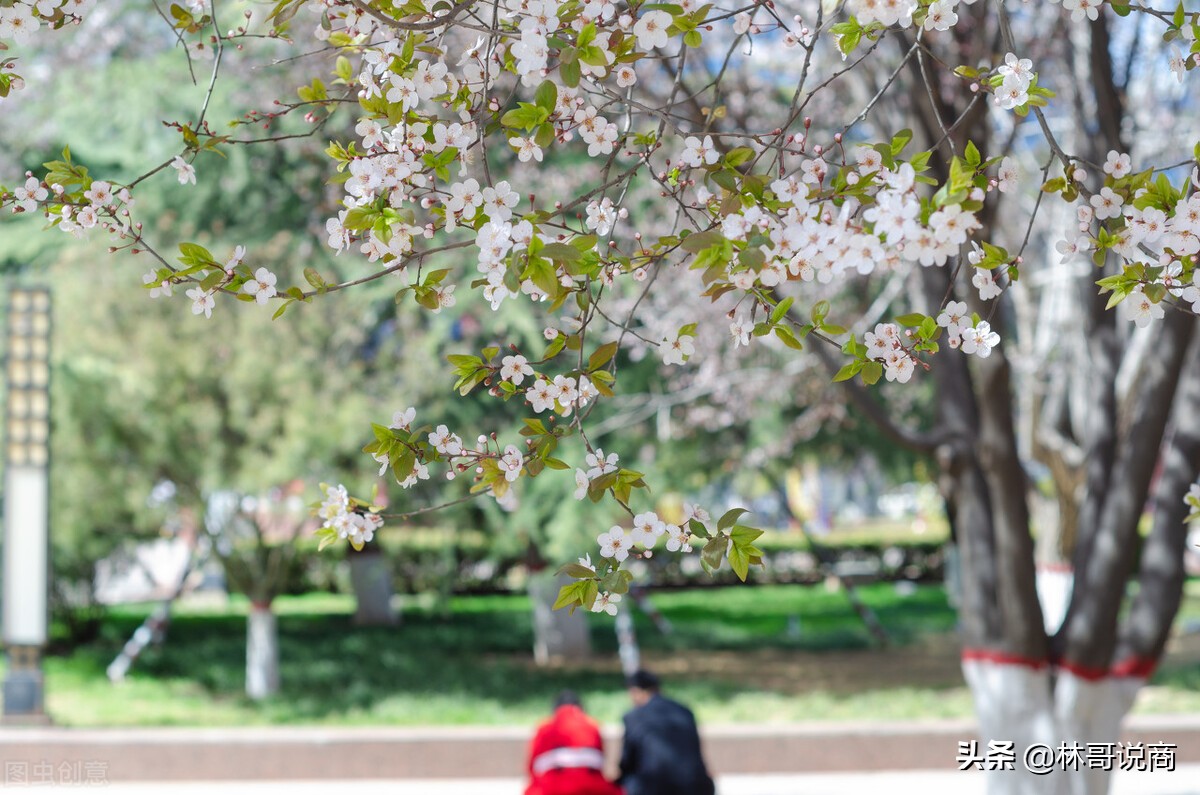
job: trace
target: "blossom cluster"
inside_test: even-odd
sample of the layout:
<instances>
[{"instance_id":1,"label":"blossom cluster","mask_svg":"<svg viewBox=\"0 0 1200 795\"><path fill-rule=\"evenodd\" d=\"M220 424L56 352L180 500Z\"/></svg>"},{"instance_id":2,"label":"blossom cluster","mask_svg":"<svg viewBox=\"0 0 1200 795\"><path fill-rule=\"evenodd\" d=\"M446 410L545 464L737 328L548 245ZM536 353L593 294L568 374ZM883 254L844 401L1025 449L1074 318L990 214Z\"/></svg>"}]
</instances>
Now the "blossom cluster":
<instances>
[{"instance_id":1,"label":"blossom cluster","mask_svg":"<svg viewBox=\"0 0 1200 795\"><path fill-rule=\"evenodd\" d=\"M722 236L740 244L756 237L767 238L759 247L765 259L760 271L731 261L726 274L731 284L742 290L776 286L790 278L827 283L851 274L867 275L879 268L893 270L908 262L925 266L944 265L966 241L968 234L981 226L974 213L955 203L934 209L923 203L916 190L916 172L910 163L901 163L893 170L883 166L877 150L861 145L854 150L858 166L849 172L851 181L864 184L863 200L845 200L838 209L818 198L830 166L818 156L804 162L800 175L777 180L769 186L780 202L775 213L754 205L720 219ZM922 223L922 210L931 210Z\"/></svg>"},{"instance_id":2,"label":"blossom cluster","mask_svg":"<svg viewBox=\"0 0 1200 795\"><path fill-rule=\"evenodd\" d=\"M948 30L960 21L957 12L959 5L972 5L977 0L935 0L923 2L916 0L848 0L847 11L852 14L864 25L876 23L885 27L897 26L905 28L910 27L914 24L914 17L923 17L922 26L927 30Z\"/></svg>"},{"instance_id":3,"label":"blossom cluster","mask_svg":"<svg viewBox=\"0 0 1200 795\"><path fill-rule=\"evenodd\" d=\"M0 53L9 48L4 41L11 41L18 45L26 45L43 26L59 28L68 23L79 23L94 4L96 0L12 0L0 5ZM0 102L14 92L24 88L25 80L12 70L16 59L0 57Z\"/></svg>"},{"instance_id":4,"label":"blossom cluster","mask_svg":"<svg viewBox=\"0 0 1200 795\"><path fill-rule=\"evenodd\" d=\"M574 472L576 500L612 494L634 519L599 536L599 562L578 564L609 584L586 604L607 611L621 598L607 578L630 556L649 555L662 538L668 550L691 551L695 513L681 527L630 507L629 491L646 485L609 453L586 440L585 463L577 468L552 456L562 437L579 433L595 401L613 394L616 355L637 332L635 322L613 319L599 303L632 294L634 308L673 264L695 271L704 286L695 293L723 306L734 351L766 336L796 349L808 332L851 353L864 377L907 383L939 340L968 354L988 358L1000 343L1000 335L957 299L973 285L981 303L996 299L1016 277L1020 257L977 239L989 192L1013 193L1018 176L1011 160L985 160L973 145L929 143L933 150L900 157L912 133L871 144L863 139L869 124L881 123L875 99L848 125L819 117L812 84L804 85L810 67L823 57L816 39L831 30L841 54L898 26L944 32L959 24L975 0L854 0L826 6L813 28L760 3L721 9L689 0L674 4L624 4L609 0L502 0L494 4L406 4L288 0L275 4L273 39L298 11L320 14L315 36L338 54L329 86L317 80L299 92L310 124L352 107L354 134L325 150L338 170L338 207L324 221L328 247L376 271L339 288L393 274L403 281L397 293L436 313L456 306L466 280L495 311L509 301L527 300L551 317L541 358L512 344L450 357L462 395L477 387L527 405L523 445L478 435L473 448L446 425L417 427L414 408L399 411L363 450L407 489L429 479L432 462L448 463L447 478L473 471L474 490L512 504L513 485L547 467ZM1063 195L1082 196L1079 234L1059 245L1064 256L1115 251L1132 265L1112 284L1140 326L1160 315L1166 295L1200 309L1195 257L1200 251L1200 199L1132 172L1130 156L1113 152L1104 165L1105 185L1087 192L1081 172L1063 176ZM150 248L132 217L130 188L95 178L66 154L40 179L32 174L2 200L16 212L42 211L63 231L79 236L101 227L134 252ZM222 262L197 244L182 244L178 267L162 258L142 279L153 298L186 284L193 314L209 317L221 293L261 305L306 300L330 287L318 274L304 274L313 291L282 287L270 267L248 264L242 245ZM708 42L733 43L720 74L735 71L740 47L804 47L804 66L787 121L773 130L739 92L712 82L698 91L684 65L710 62L687 54ZM863 336L826 322L831 286L851 279L951 265L948 282L960 277L933 315L868 324ZM979 66L954 71L1000 108L1022 114L1046 101L1031 61L1008 52L999 66ZM79 17L86 0L9 0L0 5L0 38L23 43L36 29ZM319 512L333 536L361 546L383 520L340 487L327 487ZM182 151L128 186L160 172L184 185L197 184L197 158L227 141L203 125L167 124L183 136ZM677 316L643 339L671 367L696 359L702 329ZM733 518L705 543L706 566L726 555L742 576L754 557L752 532ZM192 18L218 11L206 0L187 0L170 8L178 35L224 39ZM566 164L586 175L587 188L565 196L545 185ZM1058 0L1076 19L1096 19L1099 0ZM929 162L939 150L954 150L939 186L929 175ZM905 58L920 58L956 37L919 34L924 41ZM673 212L629 217L649 205L653 190ZM669 101L654 80L678 68ZM812 323L797 320L797 299L810 302ZM578 354L578 364L555 363L566 350ZM11 75L0 79L0 97L16 82ZM469 250L466 267L446 253ZM824 13L853 17L827 26ZM725 332L724 320L703 329Z\"/></svg>"},{"instance_id":5,"label":"blossom cluster","mask_svg":"<svg viewBox=\"0 0 1200 795\"><path fill-rule=\"evenodd\" d=\"M621 561L626 559L635 546L641 547L644 551L653 549L659 539L665 536L667 540L665 545L668 551L691 551L690 539L692 534L685 523L683 527L663 522L654 511L634 515L632 529L626 530L619 525L614 525L605 533L600 534L597 539L601 556Z\"/></svg>"},{"instance_id":6,"label":"blossom cluster","mask_svg":"<svg viewBox=\"0 0 1200 795\"><path fill-rule=\"evenodd\" d=\"M33 35L45 24L52 26L59 26L67 21L78 22L95 4L95 0L14 0L0 7L0 40L11 40L19 44L28 43Z\"/></svg>"},{"instance_id":7,"label":"blossom cluster","mask_svg":"<svg viewBox=\"0 0 1200 795\"><path fill-rule=\"evenodd\" d=\"M1150 173L1135 173L1130 154L1110 150L1102 167L1106 183L1077 207L1078 235L1055 244L1064 259L1093 252L1099 258L1107 251L1117 254L1126 265L1123 274L1101 280L1101 286L1119 292L1126 316L1141 328L1164 316L1163 300L1167 295L1200 314L1200 270L1194 265L1200 252L1200 171L1193 171L1190 183L1177 190L1164 178L1151 179ZM1086 176L1078 170L1072 177L1078 183Z\"/></svg>"},{"instance_id":8,"label":"blossom cluster","mask_svg":"<svg viewBox=\"0 0 1200 795\"><path fill-rule=\"evenodd\" d=\"M378 513L361 509L349 495L343 485L332 486L323 484L324 498L317 509L317 514L323 521L322 527L332 531L338 539L348 540L357 550L372 540L376 531L383 527L384 521Z\"/></svg>"},{"instance_id":9,"label":"blossom cluster","mask_svg":"<svg viewBox=\"0 0 1200 795\"><path fill-rule=\"evenodd\" d=\"M1002 80L1000 86L995 90L995 103L1003 109L1010 110L1027 104L1029 100L1029 90L1035 78L1031 59L1019 58L1011 52L1005 55L1005 63L996 69Z\"/></svg>"},{"instance_id":10,"label":"blossom cluster","mask_svg":"<svg viewBox=\"0 0 1200 795\"><path fill-rule=\"evenodd\" d=\"M666 522L654 512L646 512L634 515L629 530L617 524L597 537L601 560L609 560L616 564L623 562L632 554L649 558L659 539L666 538L665 546L668 551L689 553L693 551L691 523L696 522L703 525L711 521L711 517L703 508L690 504L684 504L684 524L677 525ZM621 593L600 590L590 609L594 612L606 612L615 616ZM578 560L580 566L595 573L596 567L588 555ZM634 547L640 547L640 553Z\"/></svg>"}]
</instances>

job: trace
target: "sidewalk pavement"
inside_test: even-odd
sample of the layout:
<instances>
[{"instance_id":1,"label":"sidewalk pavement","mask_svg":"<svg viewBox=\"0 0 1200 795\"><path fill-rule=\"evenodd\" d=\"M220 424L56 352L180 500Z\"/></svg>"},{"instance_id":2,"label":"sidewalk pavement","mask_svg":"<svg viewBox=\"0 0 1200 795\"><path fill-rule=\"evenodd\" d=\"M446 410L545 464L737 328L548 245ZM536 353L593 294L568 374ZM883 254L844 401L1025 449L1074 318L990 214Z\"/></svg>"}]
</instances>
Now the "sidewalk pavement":
<instances>
[{"instance_id":1,"label":"sidewalk pavement","mask_svg":"<svg viewBox=\"0 0 1200 795\"><path fill-rule=\"evenodd\" d=\"M389 780L295 781L149 782L105 785L102 790L107 795L212 795L214 790L242 795L327 795L331 792L353 792L357 795L521 795L525 782L520 779L461 779L457 780ZM718 777L718 795L878 795L882 792L917 793L924 795L985 795L984 774L971 772L877 771L869 774L734 775ZM1200 765L1182 765L1174 772L1141 773L1120 771L1115 774L1110 795L1200 795ZM69 795L94 788L77 784L29 788L50 795Z\"/></svg>"},{"instance_id":2,"label":"sidewalk pavement","mask_svg":"<svg viewBox=\"0 0 1200 795\"><path fill-rule=\"evenodd\" d=\"M151 781L414 780L447 778L520 779L533 727L346 727L90 729L0 727L0 759L7 765L103 769L110 783ZM922 770L956 772L959 743L977 738L972 721L916 721L705 726L702 731L706 760L717 775L853 773L875 770ZM1172 744L1177 765L1200 763L1200 716L1137 716L1126 721L1123 741ZM615 769L620 746L620 728L608 727L605 732L609 770Z\"/></svg>"},{"instance_id":3,"label":"sidewalk pavement","mask_svg":"<svg viewBox=\"0 0 1200 795\"><path fill-rule=\"evenodd\" d=\"M35 787L44 792L77 792L98 783L114 795L147 795L164 792L199 795L216 787L250 795L316 795L353 787L358 795L520 795L531 727L311 727L95 729L0 727L0 789ZM976 739L974 724L968 721L771 724L702 727L706 759L718 778L722 795L879 795L883 786L900 793L983 795L983 773L957 771L958 742ZM1113 795L1200 795L1200 715L1131 717L1126 723L1122 741L1173 745L1177 772L1116 772ZM615 771L620 745L618 727L605 731L609 771Z\"/></svg>"}]
</instances>

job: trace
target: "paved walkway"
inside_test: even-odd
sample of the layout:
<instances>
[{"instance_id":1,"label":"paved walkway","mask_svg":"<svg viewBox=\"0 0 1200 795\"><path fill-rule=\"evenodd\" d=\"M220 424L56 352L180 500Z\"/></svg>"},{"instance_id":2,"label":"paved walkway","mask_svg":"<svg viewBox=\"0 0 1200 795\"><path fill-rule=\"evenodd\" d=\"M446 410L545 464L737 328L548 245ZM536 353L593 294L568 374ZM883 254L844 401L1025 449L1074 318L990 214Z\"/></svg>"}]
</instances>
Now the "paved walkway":
<instances>
[{"instance_id":1,"label":"paved walkway","mask_svg":"<svg viewBox=\"0 0 1200 795\"><path fill-rule=\"evenodd\" d=\"M101 787L63 785L46 787L11 787L12 792L21 789L60 795L97 790L109 795L212 795L215 789L240 795L327 795L331 793L352 792L356 795L521 795L524 782L519 779L471 779L467 780L368 780L261 782L232 781L220 782L149 782L134 784L112 784ZM873 773L841 774L725 776L718 779L718 795L880 795L884 793L919 793L923 795L985 795L984 776L978 773L912 771L879 771ZM1200 765L1185 765L1173 773L1115 773L1111 795L1200 795Z\"/></svg>"},{"instance_id":2,"label":"paved walkway","mask_svg":"<svg viewBox=\"0 0 1200 795\"><path fill-rule=\"evenodd\" d=\"M0 727L0 790L31 789L60 794L98 788L114 795L210 795L214 788L250 795L325 795L349 790L361 795L520 795L529 729L517 727L425 728L235 728L85 729ZM709 767L718 773L719 795L880 795L885 792L931 795L984 795L984 774L957 771L958 741L975 739L973 724L962 721L895 723L817 723L785 725L704 726L703 735ZM1116 772L1112 795L1200 795L1200 716L1138 716L1127 721L1123 741L1174 744L1177 772ZM619 729L606 731L609 768L615 771Z\"/></svg>"},{"instance_id":3,"label":"paved walkway","mask_svg":"<svg viewBox=\"0 0 1200 795\"><path fill-rule=\"evenodd\" d=\"M0 761L27 769L79 769L80 780L86 780L85 768L104 771L108 782L341 780L514 779L522 776L531 729L517 727L409 728L376 727L84 729L0 727ZM851 773L875 770L918 770L957 773L958 743L976 738L974 726L969 720L896 723L827 723L706 726L701 729L710 769L727 776L774 774ZM1138 716L1127 721L1123 741L1173 744L1177 764L1200 764L1200 716ZM610 727L605 731L609 768L616 769L620 728Z\"/></svg>"}]
</instances>

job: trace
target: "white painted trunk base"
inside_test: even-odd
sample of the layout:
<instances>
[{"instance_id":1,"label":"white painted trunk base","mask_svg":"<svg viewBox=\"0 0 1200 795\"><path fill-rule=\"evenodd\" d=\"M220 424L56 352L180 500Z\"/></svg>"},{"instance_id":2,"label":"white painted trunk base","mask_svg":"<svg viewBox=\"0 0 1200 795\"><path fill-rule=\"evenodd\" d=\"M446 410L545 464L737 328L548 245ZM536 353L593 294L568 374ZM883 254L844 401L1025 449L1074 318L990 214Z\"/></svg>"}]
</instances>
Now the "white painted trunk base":
<instances>
[{"instance_id":1,"label":"white painted trunk base","mask_svg":"<svg viewBox=\"0 0 1200 795\"><path fill-rule=\"evenodd\" d=\"M356 610L353 623L362 626L393 626L399 623L397 616L391 605L392 591L391 568L386 556L379 552L353 554L349 556L352 585L356 600Z\"/></svg>"},{"instance_id":2,"label":"white painted trunk base","mask_svg":"<svg viewBox=\"0 0 1200 795\"><path fill-rule=\"evenodd\" d=\"M269 606L252 605L247 620L246 685L246 693L248 697L258 700L271 696L278 692L280 683L279 670L278 637L276 618Z\"/></svg>"},{"instance_id":3,"label":"white painted trunk base","mask_svg":"<svg viewBox=\"0 0 1200 795\"><path fill-rule=\"evenodd\" d=\"M534 649L535 662L539 665L545 665L555 661L587 659L591 651L589 628L587 621L588 610L578 609L572 613L565 609L554 610L553 606L561 586L572 581L568 576L543 575L531 577L529 584L529 593L533 611Z\"/></svg>"},{"instance_id":4,"label":"white painted trunk base","mask_svg":"<svg viewBox=\"0 0 1200 795\"><path fill-rule=\"evenodd\" d=\"M1056 753L1063 743L1077 743L1084 748L1090 743L1117 743L1121 725L1145 679L1137 676L1107 676L1094 680L1060 669L1053 672L1048 665L1019 660L1004 659L997 655L974 655L966 653L962 662L965 679L973 695L980 726L980 755L986 757L989 742L1012 741L1015 752L1014 770L988 772L987 795L1107 795L1112 772L1101 769L1088 769L1085 762L1067 770L1057 758L1046 775L1031 772L1025 762L1026 748L1041 743Z\"/></svg>"}]
</instances>

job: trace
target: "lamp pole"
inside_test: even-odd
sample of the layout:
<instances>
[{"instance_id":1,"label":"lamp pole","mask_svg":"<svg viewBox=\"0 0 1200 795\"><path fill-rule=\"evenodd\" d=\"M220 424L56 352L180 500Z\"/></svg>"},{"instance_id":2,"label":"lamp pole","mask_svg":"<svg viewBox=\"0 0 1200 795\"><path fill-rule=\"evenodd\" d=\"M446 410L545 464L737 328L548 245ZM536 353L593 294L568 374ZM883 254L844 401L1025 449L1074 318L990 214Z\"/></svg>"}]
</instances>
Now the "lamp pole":
<instances>
[{"instance_id":1,"label":"lamp pole","mask_svg":"<svg viewBox=\"0 0 1200 795\"><path fill-rule=\"evenodd\" d=\"M8 662L3 688L3 721L7 723L46 723L41 655L48 636L49 535L48 530L49 491L48 476L50 416L49 388L51 304L49 290L43 287L13 287L10 292L7 322L5 373L7 389L4 432L4 493L2 634Z\"/></svg>"}]
</instances>

